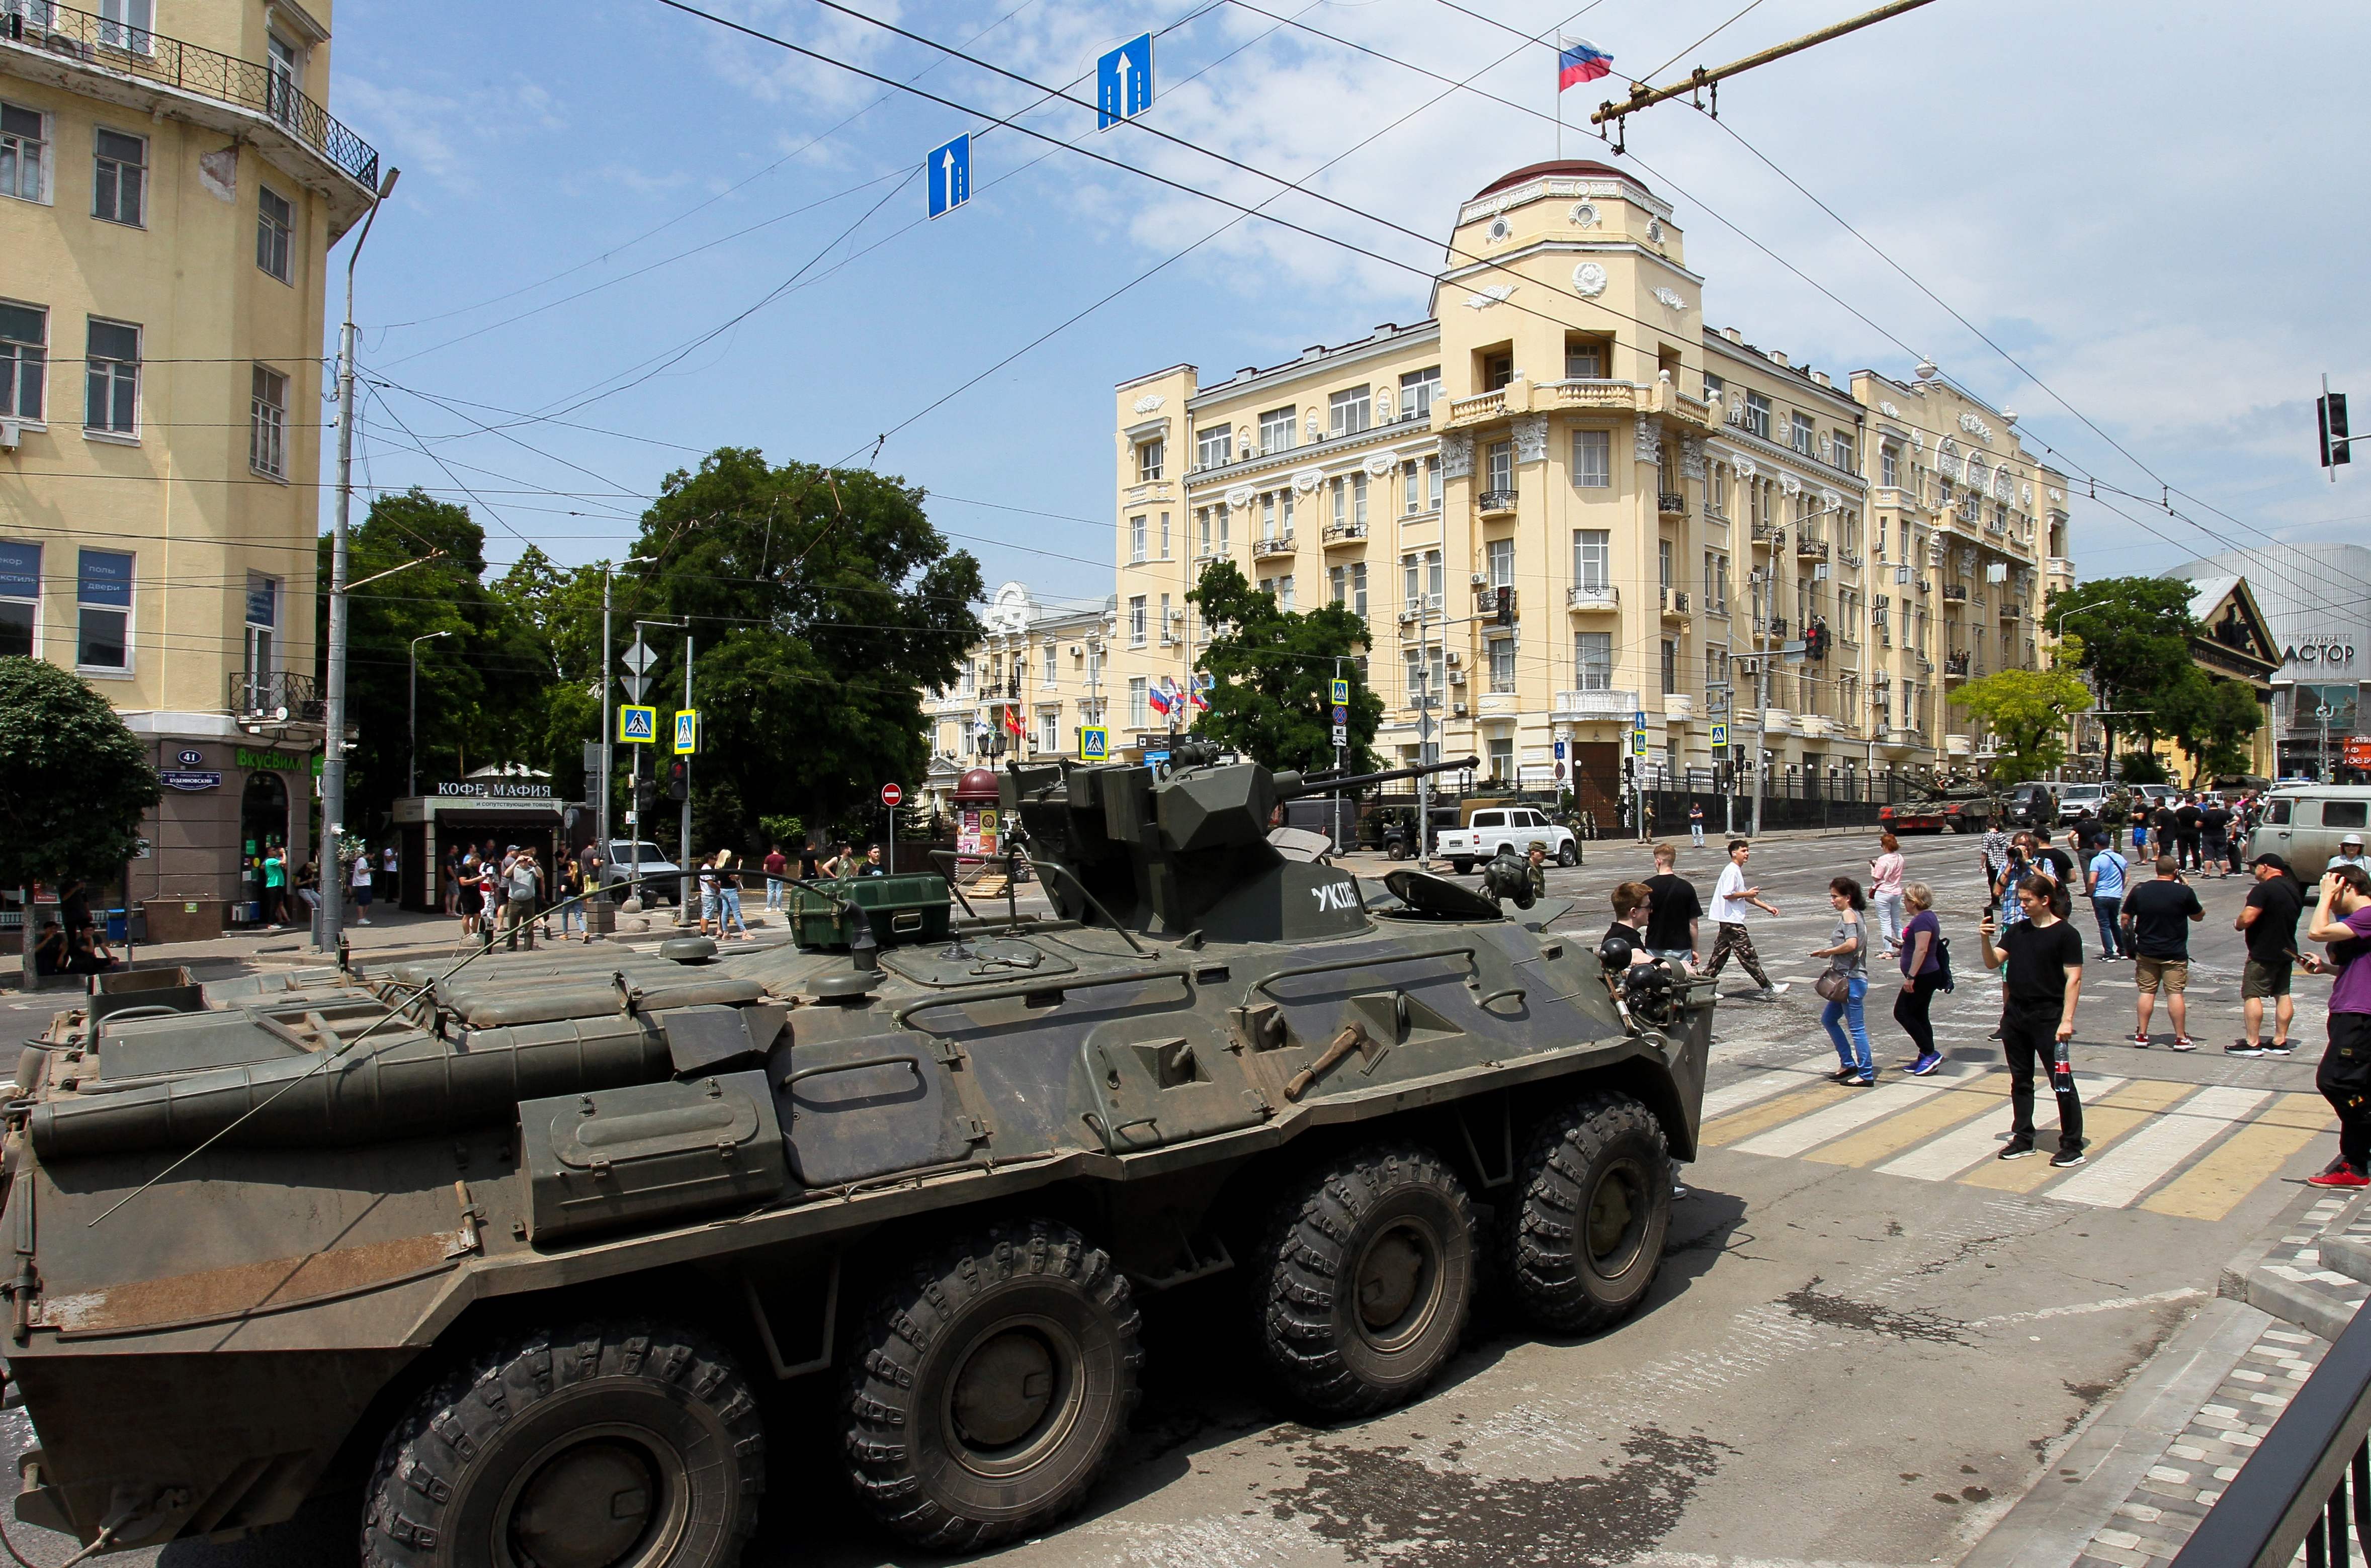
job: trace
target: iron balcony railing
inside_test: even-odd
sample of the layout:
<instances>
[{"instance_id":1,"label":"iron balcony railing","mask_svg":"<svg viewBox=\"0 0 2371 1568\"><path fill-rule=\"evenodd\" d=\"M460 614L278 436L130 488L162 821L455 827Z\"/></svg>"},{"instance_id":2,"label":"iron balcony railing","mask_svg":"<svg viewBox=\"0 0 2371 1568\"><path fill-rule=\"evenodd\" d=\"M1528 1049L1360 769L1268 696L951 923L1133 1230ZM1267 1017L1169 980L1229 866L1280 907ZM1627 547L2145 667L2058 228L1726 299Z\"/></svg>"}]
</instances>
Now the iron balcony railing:
<instances>
[{"instance_id":1,"label":"iron balcony railing","mask_svg":"<svg viewBox=\"0 0 2371 1568\"><path fill-rule=\"evenodd\" d=\"M375 190L378 181L378 154L277 70L46 0L0 0L0 42L66 59L121 77L173 88L260 113L316 151L364 188Z\"/></svg>"},{"instance_id":2,"label":"iron balcony railing","mask_svg":"<svg viewBox=\"0 0 2371 1568\"><path fill-rule=\"evenodd\" d=\"M318 682L312 675L295 672L263 672L235 670L226 673L226 709L235 718L270 722L319 724L325 721L326 706Z\"/></svg>"},{"instance_id":3,"label":"iron balcony railing","mask_svg":"<svg viewBox=\"0 0 2371 1568\"><path fill-rule=\"evenodd\" d=\"M2354 1546L2371 1557L2371 1312L2358 1311L2173 1559L2173 1568L2274 1568L2293 1562L2302 1545L2308 1568L2350 1563L2350 1526Z\"/></svg>"}]
</instances>

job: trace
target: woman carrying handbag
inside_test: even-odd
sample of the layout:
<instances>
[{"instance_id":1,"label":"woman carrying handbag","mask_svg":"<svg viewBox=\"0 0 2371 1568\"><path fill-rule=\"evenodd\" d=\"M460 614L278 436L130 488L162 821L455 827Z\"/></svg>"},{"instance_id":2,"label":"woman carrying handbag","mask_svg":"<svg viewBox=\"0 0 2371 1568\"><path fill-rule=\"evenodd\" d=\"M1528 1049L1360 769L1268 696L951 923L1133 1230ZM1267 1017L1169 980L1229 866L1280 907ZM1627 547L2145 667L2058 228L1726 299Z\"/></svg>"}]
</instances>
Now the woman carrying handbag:
<instances>
[{"instance_id":1,"label":"woman carrying handbag","mask_svg":"<svg viewBox=\"0 0 2371 1568\"><path fill-rule=\"evenodd\" d=\"M1815 982L1815 990L1827 1001L1822 1019L1843 1064L1834 1077L1837 1082L1864 1088L1876 1083L1876 1072L1866 1026L1864 1006L1868 985L1868 934L1862 914L1868 904L1857 881L1840 875L1830 882L1829 898L1839 917L1827 947L1812 950L1811 956L1828 959L1828 968Z\"/></svg>"}]
</instances>

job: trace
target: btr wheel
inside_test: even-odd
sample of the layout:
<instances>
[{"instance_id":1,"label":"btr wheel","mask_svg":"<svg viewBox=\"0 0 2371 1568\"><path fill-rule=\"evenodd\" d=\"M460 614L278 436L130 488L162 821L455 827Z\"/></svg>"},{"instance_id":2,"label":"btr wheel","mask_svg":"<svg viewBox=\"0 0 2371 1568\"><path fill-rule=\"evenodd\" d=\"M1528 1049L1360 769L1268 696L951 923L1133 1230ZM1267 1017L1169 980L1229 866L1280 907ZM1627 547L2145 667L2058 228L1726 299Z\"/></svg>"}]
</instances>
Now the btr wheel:
<instances>
[{"instance_id":1,"label":"btr wheel","mask_svg":"<svg viewBox=\"0 0 2371 1568\"><path fill-rule=\"evenodd\" d=\"M1576 842L1568 839L1559 848L1557 859L1559 865L1567 868L1573 867L1579 863L1579 854Z\"/></svg>"},{"instance_id":2,"label":"btr wheel","mask_svg":"<svg viewBox=\"0 0 2371 1568\"><path fill-rule=\"evenodd\" d=\"M1471 875L1475 862L1469 859L1452 859L1452 863L1454 873L1460 876Z\"/></svg>"},{"instance_id":3,"label":"btr wheel","mask_svg":"<svg viewBox=\"0 0 2371 1568\"><path fill-rule=\"evenodd\" d=\"M846 1448L852 1480L861 1497L890 1528L933 1550L969 1551L1041 1528L1077 1507L1115 1453L1138 1395L1139 1320L1128 1285L1105 1254L1066 1226L1042 1220L1000 1227L946 1248L883 1296L865 1328L863 1355L850 1366Z\"/></svg>"},{"instance_id":4,"label":"btr wheel","mask_svg":"<svg viewBox=\"0 0 2371 1568\"><path fill-rule=\"evenodd\" d=\"M1530 1319L1543 1329L1563 1333L1594 1332L1617 1323L1642 1301L1658 1272L1670 1214L1673 1181L1667 1140L1660 1123L1643 1103L1625 1094L1591 1094L1547 1120L1535 1134L1518 1178L1516 1212L1506 1237L1511 1252L1505 1266L1514 1297Z\"/></svg>"},{"instance_id":5,"label":"btr wheel","mask_svg":"<svg viewBox=\"0 0 2371 1568\"><path fill-rule=\"evenodd\" d=\"M1475 1228L1470 1200L1459 1178L1428 1149L1401 1145L1363 1150L1310 1177L1278 1203L1264 1242L1255 1286L1264 1354L1295 1401L1329 1417L1373 1412L1413 1397L1429 1383L1454 1351L1470 1310L1474 1282Z\"/></svg>"},{"instance_id":6,"label":"btr wheel","mask_svg":"<svg viewBox=\"0 0 2371 1568\"><path fill-rule=\"evenodd\" d=\"M366 1568L723 1568L736 1562L757 1519L765 1477L764 1436L754 1397L729 1355L700 1336L650 1323L590 1324L567 1336L538 1334L503 1346L422 1397L384 1444L366 1497L362 1556Z\"/></svg>"}]
</instances>

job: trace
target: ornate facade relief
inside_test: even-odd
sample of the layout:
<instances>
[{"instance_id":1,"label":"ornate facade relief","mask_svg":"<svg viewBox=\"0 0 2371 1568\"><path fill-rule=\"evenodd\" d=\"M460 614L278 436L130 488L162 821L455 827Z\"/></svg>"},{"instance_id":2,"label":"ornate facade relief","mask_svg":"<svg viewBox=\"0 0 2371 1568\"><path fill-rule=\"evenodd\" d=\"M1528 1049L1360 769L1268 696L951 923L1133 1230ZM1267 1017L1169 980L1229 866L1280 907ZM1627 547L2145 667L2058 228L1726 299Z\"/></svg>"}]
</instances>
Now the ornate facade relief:
<instances>
[{"instance_id":1,"label":"ornate facade relief","mask_svg":"<svg viewBox=\"0 0 2371 1568\"><path fill-rule=\"evenodd\" d=\"M1658 459L1660 448L1660 430L1657 421L1651 415L1636 415L1635 455L1638 461L1651 463Z\"/></svg>"},{"instance_id":2,"label":"ornate facade relief","mask_svg":"<svg viewBox=\"0 0 2371 1568\"><path fill-rule=\"evenodd\" d=\"M1371 477L1380 478L1391 474L1400 460L1394 454L1387 453L1371 454L1364 461L1363 467Z\"/></svg>"},{"instance_id":3,"label":"ornate facade relief","mask_svg":"<svg viewBox=\"0 0 2371 1568\"><path fill-rule=\"evenodd\" d=\"M1683 478L1701 480L1706 477L1706 446L1702 438L1692 435L1682 436L1682 466Z\"/></svg>"},{"instance_id":4,"label":"ornate facade relief","mask_svg":"<svg viewBox=\"0 0 2371 1568\"><path fill-rule=\"evenodd\" d=\"M1307 494L1317 490L1323 482L1324 477L1322 470L1313 467L1296 471L1292 477L1293 487L1297 493Z\"/></svg>"},{"instance_id":5,"label":"ornate facade relief","mask_svg":"<svg viewBox=\"0 0 2371 1568\"><path fill-rule=\"evenodd\" d=\"M1140 415L1150 414L1162 407L1165 401L1164 396L1155 393L1148 393L1136 399L1132 406L1135 412Z\"/></svg>"},{"instance_id":6,"label":"ornate facade relief","mask_svg":"<svg viewBox=\"0 0 2371 1568\"><path fill-rule=\"evenodd\" d=\"M1224 499L1231 508L1240 510L1248 506L1254 498L1255 492L1252 486L1246 484L1233 487L1226 491Z\"/></svg>"},{"instance_id":7,"label":"ornate facade relief","mask_svg":"<svg viewBox=\"0 0 2371 1568\"><path fill-rule=\"evenodd\" d=\"M1443 479L1467 478L1472 475L1473 446L1470 434L1463 432L1452 432L1440 437L1440 464Z\"/></svg>"},{"instance_id":8,"label":"ornate facade relief","mask_svg":"<svg viewBox=\"0 0 2371 1568\"><path fill-rule=\"evenodd\" d=\"M1605 268L1595 261L1585 261L1576 266L1572 274L1573 286L1577 294L1585 297L1593 297L1602 294L1608 285L1609 276Z\"/></svg>"},{"instance_id":9,"label":"ornate facade relief","mask_svg":"<svg viewBox=\"0 0 2371 1568\"><path fill-rule=\"evenodd\" d=\"M1542 461L1546 457L1548 419L1544 413L1516 417L1510 423L1515 444L1517 462L1525 464Z\"/></svg>"}]
</instances>

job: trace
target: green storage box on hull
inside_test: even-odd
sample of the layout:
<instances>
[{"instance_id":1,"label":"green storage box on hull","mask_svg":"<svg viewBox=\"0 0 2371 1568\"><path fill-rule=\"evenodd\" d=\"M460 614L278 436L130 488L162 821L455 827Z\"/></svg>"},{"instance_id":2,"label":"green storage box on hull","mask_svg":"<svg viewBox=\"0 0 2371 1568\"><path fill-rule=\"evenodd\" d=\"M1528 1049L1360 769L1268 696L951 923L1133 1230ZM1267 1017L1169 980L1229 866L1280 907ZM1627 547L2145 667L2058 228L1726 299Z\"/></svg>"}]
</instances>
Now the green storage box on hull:
<instances>
[{"instance_id":1,"label":"green storage box on hull","mask_svg":"<svg viewBox=\"0 0 2371 1568\"><path fill-rule=\"evenodd\" d=\"M842 899L871 911L874 939L884 947L943 940L949 937L951 899L945 880L935 873L848 878L831 885ZM795 885L790 888L789 918L795 943L804 949L846 949L854 933L854 916L815 888Z\"/></svg>"}]
</instances>

